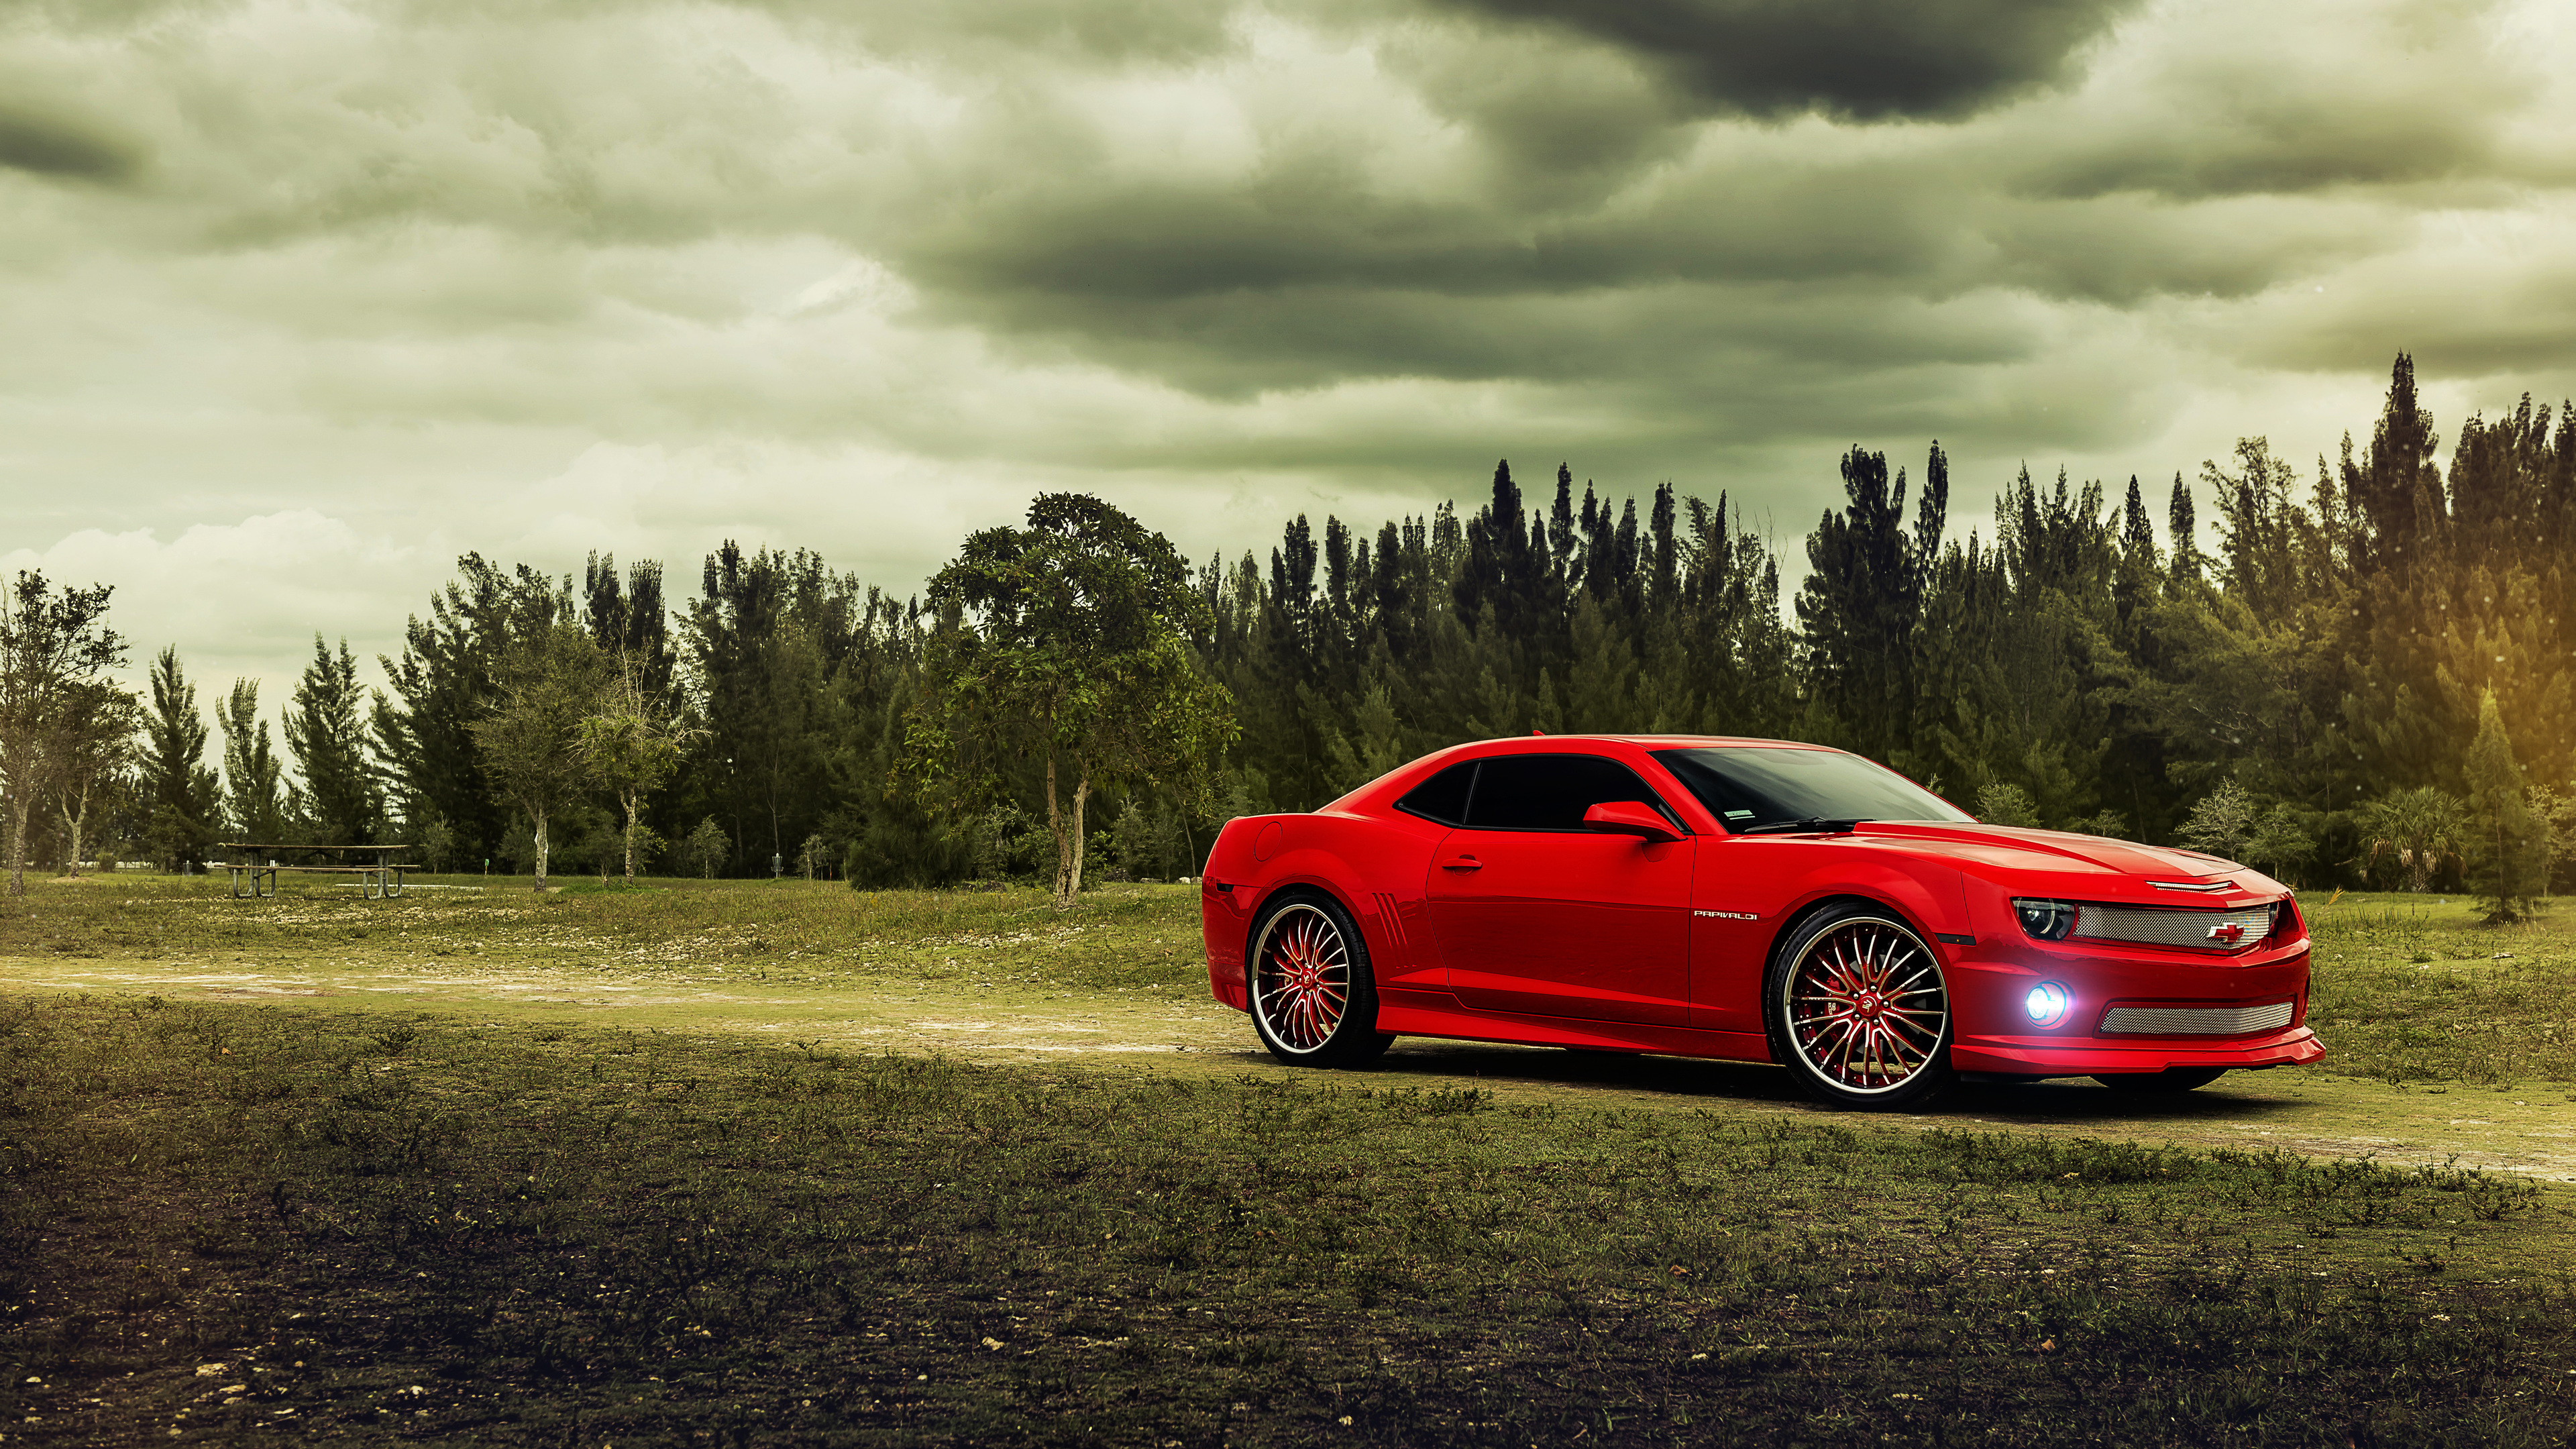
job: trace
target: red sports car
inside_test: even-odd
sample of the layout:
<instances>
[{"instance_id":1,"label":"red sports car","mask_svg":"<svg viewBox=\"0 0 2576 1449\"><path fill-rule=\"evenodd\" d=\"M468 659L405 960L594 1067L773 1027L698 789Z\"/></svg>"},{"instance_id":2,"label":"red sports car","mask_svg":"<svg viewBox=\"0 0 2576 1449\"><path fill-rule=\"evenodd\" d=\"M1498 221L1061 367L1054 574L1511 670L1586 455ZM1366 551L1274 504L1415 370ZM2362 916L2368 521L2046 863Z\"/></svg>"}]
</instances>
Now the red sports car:
<instances>
[{"instance_id":1,"label":"red sports car","mask_svg":"<svg viewBox=\"0 0 2576 1449\"><path fill-rule=\"evenodd\" d=\"M2083 835L1985 825L1893 772L1847 752L1787 742L1698 737L1556 736L1485 741L1448 749L1394 771L1313 813L1236 818L1215 841L1202 882L1203 929L1214 996L1251 1016L1264 1046L1284 1061L1335 1067L1367 1063L1401 1034L1779 1063L1824 1101L1855 1107L1917 1105L1955 1080L2090 1075L2118 1088L2196 1088L2230 1069L2311 1063L2324 1051L2305 1023L2310 941L2289 890L2252 870L2207 855Z\"/></svg>"}]
</instances>

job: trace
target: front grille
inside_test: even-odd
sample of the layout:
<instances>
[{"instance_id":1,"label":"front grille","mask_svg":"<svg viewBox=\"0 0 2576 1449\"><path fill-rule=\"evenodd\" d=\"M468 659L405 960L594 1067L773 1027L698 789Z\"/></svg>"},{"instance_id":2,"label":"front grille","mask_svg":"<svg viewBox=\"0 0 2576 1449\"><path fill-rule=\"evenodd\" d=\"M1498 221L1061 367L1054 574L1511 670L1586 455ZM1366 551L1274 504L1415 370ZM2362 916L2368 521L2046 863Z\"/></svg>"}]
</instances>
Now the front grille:
<instances>
[{"instance_id":1,"label":"front grille","mask_svg":"<svg viewBox=\"0 0 2576 1449\"><path fill-rule=\"evenodd\" d=\"M2072 936L2219 953L2235 953L2253 948L2272 932L2274 918L2272 906L2219 910L2149 909L2087 904L2080 906ZM2232 942L2227 939L2227 927L2233 927L2238 934Z\"/></svg>"},{"instance_id":2,"label":"front grille","mask_svg":"<svg viewBox=\"0 0 2576 1449\"><path fill-rule=\"evenodd\" d=\"M2294 1003L2284 1002L2258 1006L2222 1007L2114 1007L2105 1012L2099 1029L2101 1034L2178 1035L2238 1035L2276 1030L2288 1026L2294 1016Z\"/></svg>"}]
</instances>

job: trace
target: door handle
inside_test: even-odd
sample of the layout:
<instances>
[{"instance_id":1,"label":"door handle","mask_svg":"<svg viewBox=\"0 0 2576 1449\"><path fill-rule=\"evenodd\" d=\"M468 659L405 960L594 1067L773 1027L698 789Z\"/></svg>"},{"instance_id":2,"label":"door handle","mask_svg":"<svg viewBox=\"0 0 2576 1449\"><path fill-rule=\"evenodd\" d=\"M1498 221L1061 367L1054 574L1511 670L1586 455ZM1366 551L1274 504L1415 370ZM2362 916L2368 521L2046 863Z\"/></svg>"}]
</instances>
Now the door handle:
<instances>
[{"instance_id":1,"label":"door handle","mask_svg":"<svg viewBox=\"0 0 2576 1449\"><path fill-rule=\"evenodd\" d=\"M1462 853L1451 857L1440 862L1440 867L1445 870L1472 871L1481 869L1481 862L1474 856Z\"/></svg>"}]
</instances>

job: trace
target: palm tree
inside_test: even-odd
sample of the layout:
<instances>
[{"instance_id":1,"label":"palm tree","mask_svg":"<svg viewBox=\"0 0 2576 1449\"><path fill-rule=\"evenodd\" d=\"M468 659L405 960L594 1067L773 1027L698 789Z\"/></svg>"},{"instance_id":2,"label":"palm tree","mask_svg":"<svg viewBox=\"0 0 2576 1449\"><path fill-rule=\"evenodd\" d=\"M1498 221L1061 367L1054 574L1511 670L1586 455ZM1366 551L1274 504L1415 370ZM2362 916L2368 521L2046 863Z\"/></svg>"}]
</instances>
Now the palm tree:
<instances>
[{"instance_id":1,"label":"palm tree","mask_svg":"<svg viewBox=\"0 0 2576 1449\"><path fill-rule=\"evenodd\" d=\"M2385 859L2398 871L2403 889L2419 893L2427 890L2434 873L2443 863L2456 861L2467 823L2463 802L2433 786L2393 792L2366 806L2357 820L2364 840L2364 862L2367 868Z\"/></svg>"}]
</instances>

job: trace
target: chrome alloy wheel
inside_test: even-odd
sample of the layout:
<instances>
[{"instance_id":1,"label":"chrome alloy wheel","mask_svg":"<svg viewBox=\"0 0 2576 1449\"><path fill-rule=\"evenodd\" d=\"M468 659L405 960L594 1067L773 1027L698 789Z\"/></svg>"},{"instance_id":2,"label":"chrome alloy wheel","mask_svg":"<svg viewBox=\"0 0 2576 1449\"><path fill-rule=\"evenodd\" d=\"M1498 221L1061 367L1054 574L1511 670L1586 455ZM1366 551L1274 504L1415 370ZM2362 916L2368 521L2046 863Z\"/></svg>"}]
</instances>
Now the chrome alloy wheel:
<instances>
[{"instance_id":1,"label":"chrome alloy wheel","mask_svg":"<svg viewBox=\"0 0 2576 1449\"><path fill-rule=\"evenodd\" d=\"M1781 980L1781 1023L1803 1066L1844 1093L1871 1097L1899 1091L1939 1068L1949 1026L1946 990L1940 967L1925 944L1907 928L1882 918L1862 916L1840 921L1808 941Z\"/></svg>"},{"instance_id":2,"label":"chrome alloy wheel","mask_svg":"<svg viewBox=\"0 0 2576 1449\"><path fill-rule=\"evenodd\" d=\"M1271 1041L1290 1054L1316 1053L1332 1041L1350 1009L1353 985L1350 952L1339 925L1320 906L1299 900L1282 908L1268 921L1255 948L1251 987L1254 1010Z\"/></svg>"}]
</instances>

